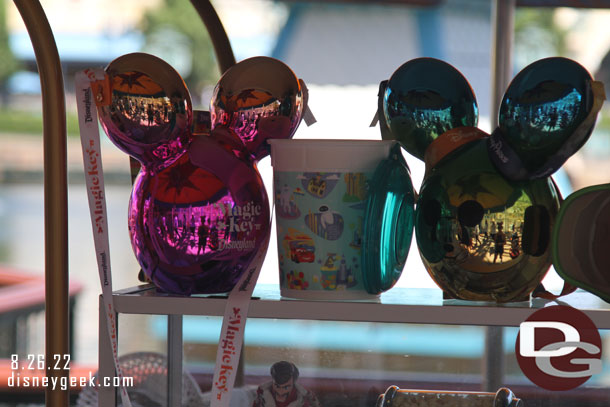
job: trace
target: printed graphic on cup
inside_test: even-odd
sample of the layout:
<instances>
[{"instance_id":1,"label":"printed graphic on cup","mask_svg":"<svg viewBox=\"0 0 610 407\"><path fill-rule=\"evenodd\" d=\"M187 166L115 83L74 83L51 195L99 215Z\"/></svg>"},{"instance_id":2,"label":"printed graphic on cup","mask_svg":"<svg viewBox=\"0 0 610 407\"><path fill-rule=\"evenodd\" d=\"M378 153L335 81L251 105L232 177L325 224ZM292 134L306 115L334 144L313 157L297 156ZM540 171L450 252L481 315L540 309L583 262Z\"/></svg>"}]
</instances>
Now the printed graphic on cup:
<instances>
[{"instance_id":1,"label":"printed graphic on cup","mask_svg":"<svg viewBox=\"0 0 610 407\"><path fill-rule=\"evenodd\" d=\"M312 172L282 172L275 175L275 195L276 214L278 218L278 250L282 285L292 290L342 290L354 288L364 290L360 276L360 249L362 233L363 202L366 198L366 189L367 175L362 173Z\"/></svg>"}]
</instances>

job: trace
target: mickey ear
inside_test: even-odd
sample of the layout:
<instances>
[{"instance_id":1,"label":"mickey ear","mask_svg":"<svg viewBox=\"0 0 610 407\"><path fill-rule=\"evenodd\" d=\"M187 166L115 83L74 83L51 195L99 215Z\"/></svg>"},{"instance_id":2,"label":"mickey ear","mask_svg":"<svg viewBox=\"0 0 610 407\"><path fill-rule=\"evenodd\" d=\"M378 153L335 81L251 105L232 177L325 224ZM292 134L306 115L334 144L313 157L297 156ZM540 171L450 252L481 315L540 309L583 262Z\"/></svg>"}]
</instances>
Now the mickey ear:
<instances>
[{"instance_id":1,"label":"mickey ear","mask_svg":"<svg viewBox=\"0 0 610 407\"><path fill-rule=\"evenodd\" d=\"M255 160L259 160L268 155L270 148L266 140L274 138L287 139L292 137L300 123L308 95L303 92L302 84L293 71L280 60L259 56L240 61L225 72L220 79L214 91L210 107L213 128L224 126L228 127L238 135Z\"/></svg>"},{"instance_id":2,"label":"mickey ear","mask_svg":"<svg viewBox=\"0 0 610 407\"><path fill-rule=\"evenodd\" d=\"M510 179L519 180L542 178L550 175L555 171L586 142L592 131L599 111L605 99L603 83L594 81L586 69L576 62L566 58L554 57L536 61L525 68L513 79L504 96L499 111L499 126L489 140L490 156L500 171Z\"/></svg>"},{"instance_id":3,"label":"mickey ear","mask_svg":"<svg viewBox=\"0 0 610 407\"><path fill-rule=\"evenodd\" d=\"M188 133L192 120L192 107L191 98L187 88L179 73L163 60L153 55L142 53L131 53L119 57L111 62L105 70L106 74L107 95L98 110L100 121L110 140L120 149L133 157L151 171L159 171L177 160L186 150L190 137Z\"/></svg>"},{"instance_id":4,"label":"mickey ear","mask_svg":"<svg viewBox=\"0 0 610 407\"><path fill-rule=\"evenodd\" d=\"M433 58L417 58L405 63L394 72L388 81L383 93L379 95L379 116L387 123L387 132L382 132L382 139L398 140L409 153L423 161L425 152L429 144L444 132L457 127L467 126L476 127L478 119L478 107L474 93L468 82L459 71L449 64Z\"/></svg>"}]
</instances>

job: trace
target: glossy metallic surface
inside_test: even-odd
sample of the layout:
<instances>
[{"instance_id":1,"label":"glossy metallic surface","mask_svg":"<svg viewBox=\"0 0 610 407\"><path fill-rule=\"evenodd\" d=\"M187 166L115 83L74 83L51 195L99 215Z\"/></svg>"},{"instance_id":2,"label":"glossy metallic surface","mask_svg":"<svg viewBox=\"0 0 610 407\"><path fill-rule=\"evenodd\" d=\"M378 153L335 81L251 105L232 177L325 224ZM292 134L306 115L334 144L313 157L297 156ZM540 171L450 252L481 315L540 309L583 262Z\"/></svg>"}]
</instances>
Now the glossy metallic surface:
<instances>
[{"instance_id":1,"label":"glossy metallic surface","mask_svg":"<svg viewBox=\"0 0 610 407\"><path fill-rule=\"evenodd\" d=\"M173 164L153 176L148 171L142 171L137 178L132 193L129 209L129 230L135 254L146 275L163 291L187 295L195 293L221 293L230 291L259 250L266 250L265 237L270 231L270 208L261 176L237 137L228 133L219 136L196 136L185 154Z\"/></svg>"},{"instance_id":2,"label":"glossy metallic surface","mask_svg":"<svg viewBox=\"0 0 610 407\"><path fill-rule=\"evenodd\" d=\"M421 257L430 275L449 297L459 299L502 302L526 300L545 275L551 264L550 236L559 207L560 197L551 179L547 178L526 182L509 181L496 171L487 154L485 139L479 139L461 147L449 155L435 167L428 171L421 188L416 211L415 230ZM496 238L501 230L504 235L504 244L497 243Z\"/></svg>"},{"instance_id":3,"label":"glossy metallic surface","mask_svg":"<svg viewBox=\"0 0 610 407\"><path fill-rule=\"evenodd\" d=\"M499 113L499 126L503 133L505 139L522 160L522 165L529 171L534 171L540 167L548 157L556 153L564 144L568 143L571 136L588 115L593 104L593 96L590 83L592 78L585 68L570 59L556 57L539 60L524 68L511 82L502 100ZM572 149L571 154L584 143L585 139Z\"/></svg>"},{"instance_id":4,"label":"glossy metallic surface","mask_svg":"<svg viewBox=\"0 0 610 407\"><path fill-rule=\"evenodd\" d=\"M306 97L302 84L293 72L283 62L267 57L254 57L238 63L225 72L217 85L211 102L212 128L220 126L228 127L238 135L255 160L259 160L269 154L270 148L266 140L272 138L284 139L291 138L299 125L305 107Z\"/></svg>"},{"instance_id":5,"label":"glossy metallic surface","mask_svg":"<svg viewBox=\"0 0 610 407\"><path fill-rule=\"evenodd\" d=\"M106 69L110 84L110 103L102 103L99 107L99 117L106 134L120 149L135 158L150 171L159 171L171 164L185 151L188 143L188 134L186 130L190 128L192 120L192 111L190 95L180 75L168 64L155 56L141 53L135 53L122 56L112 61Z\"/></svg>"},{"instance_id":6,"label":"glossy metallic surface","mask_svg":"<svg viewBox=\"0 0 610 407\"><path fill-rule=\"evenodd\" d=\"M380 97L380 112L383 139L398 140L410 154L423 160L427 146L442 133L453 128L464 126L476 126L478 119L478 109L475 96L467 80L452 66L442 61L431 58L417 58L405 63L393 73Z\"/></svg>"},{"instance_id":7,"label":"glossy metallic surface","mask_svg":"<svg viewBox=\"0 0 610 407\"><path fill-rule=\"evenodd\" d=\"M129 228L133 249L145 275L161 290L175 294L221 293L230 291L259 251L265 250L270 226L270 210L266 192L254 159L264 156L267 138L290 137L300 122L303 105L301 84L287 67L278 61L262 58L250 60L235 71L231 69L223 77L227 83L242 88L236 95L217 94L236 120L226 123L213 120L229 116L212 112L213 131L197 129L198 135L191 135L192 113L190 97L182 79L171 67L158 58L145 54L130 54L113 61L107 69L111 91L110 104L101 103L100 116L105 131L116 145L142 163L142 169L135 181L129 207Z\"/></svg>"}]
</instances>

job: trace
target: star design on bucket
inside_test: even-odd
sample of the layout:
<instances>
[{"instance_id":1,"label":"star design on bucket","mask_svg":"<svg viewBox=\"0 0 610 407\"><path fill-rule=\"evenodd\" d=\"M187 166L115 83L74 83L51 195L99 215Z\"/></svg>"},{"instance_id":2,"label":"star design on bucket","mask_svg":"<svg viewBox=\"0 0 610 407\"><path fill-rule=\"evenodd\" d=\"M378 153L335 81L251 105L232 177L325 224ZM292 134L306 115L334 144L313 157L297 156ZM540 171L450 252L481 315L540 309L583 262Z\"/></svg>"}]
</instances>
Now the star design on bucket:
<instances>
[{"instance_id":1,"label":"star design on bucket","mask_svg":"<svg viewBox=\"0 0 610 407\"><path fill-rule=\"evenodd\" d=\"M132 72L134 73L119 74L118 77L122 79L120 84L121 86L125 85L130 89L136 86L143 88L145 87L139 80L142 76L146 76L143 73L139 72Z\"/></svg>"}]
</instances>

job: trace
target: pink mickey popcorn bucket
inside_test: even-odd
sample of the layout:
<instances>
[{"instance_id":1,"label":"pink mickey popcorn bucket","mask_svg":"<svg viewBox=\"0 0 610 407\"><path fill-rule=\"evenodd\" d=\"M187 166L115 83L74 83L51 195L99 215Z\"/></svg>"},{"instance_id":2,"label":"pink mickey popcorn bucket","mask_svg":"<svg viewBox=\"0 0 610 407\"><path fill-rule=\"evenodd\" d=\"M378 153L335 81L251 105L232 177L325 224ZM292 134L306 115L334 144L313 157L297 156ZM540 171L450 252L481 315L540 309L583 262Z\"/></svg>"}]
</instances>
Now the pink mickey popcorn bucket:
<instances>
[{"instance_id":1,"label":"pink mickey popcorn bucket","mask_svg":"<svg viewBox=\"0 0 610 407\"><path fill-rule=\"evenodd\" d=\"M274 194L281 293L283 297L313 300L357 300L376 299L380 293L392 287L402 272L412 237L414 193L408 168L397 143L393 141L371 140L341 140L293 139L289 140L269 140L274 174Z\"/></svg>"}]
</instances>

